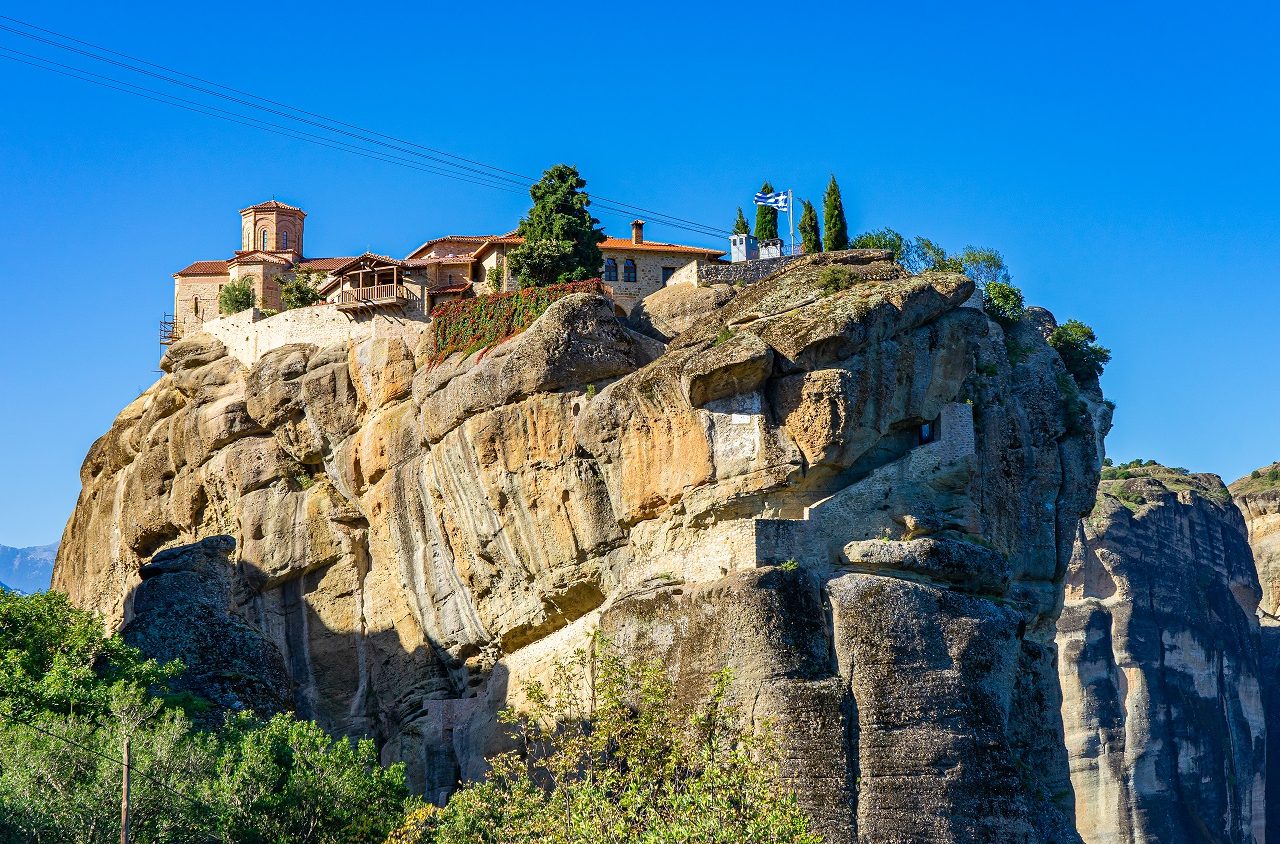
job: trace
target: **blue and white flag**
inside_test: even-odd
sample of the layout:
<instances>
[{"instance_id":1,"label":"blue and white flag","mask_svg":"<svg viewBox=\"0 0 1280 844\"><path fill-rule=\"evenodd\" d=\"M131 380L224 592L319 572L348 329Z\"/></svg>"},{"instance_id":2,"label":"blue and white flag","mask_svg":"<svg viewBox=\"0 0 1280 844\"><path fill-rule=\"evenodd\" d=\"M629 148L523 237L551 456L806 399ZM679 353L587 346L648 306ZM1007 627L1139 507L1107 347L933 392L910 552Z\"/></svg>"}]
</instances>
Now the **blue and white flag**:
<instances>
[{"instance_id":1,"label":"blue and white flag","mask_svg":"<svg viewBox=\"0 0 1280 844\"><path fill-rule=\"evenodd\" d=\"M755 194L754 201L756 205L771 207L780 211L789 211L789 193L785 192L764 193L762 192Z\"/></svg>"}]
</instances>

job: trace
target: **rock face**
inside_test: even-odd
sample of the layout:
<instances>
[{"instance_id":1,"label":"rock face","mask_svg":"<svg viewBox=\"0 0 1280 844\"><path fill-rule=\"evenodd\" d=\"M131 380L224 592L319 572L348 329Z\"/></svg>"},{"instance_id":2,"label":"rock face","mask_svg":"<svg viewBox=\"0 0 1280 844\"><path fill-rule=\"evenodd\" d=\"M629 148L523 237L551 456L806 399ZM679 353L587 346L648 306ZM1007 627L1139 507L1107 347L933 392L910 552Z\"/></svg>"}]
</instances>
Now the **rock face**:
<instances>
[{"instance_id":1,"label":"rock face","mask_svg":"<svg viewBox=\"0 0 1280 844\"><path fill-rule=\"evenodd\" d=\"M526 687L600 628L631 654L662 657L684 695L699 697L722 665L734 667L733 695L755 719L772 719L784 743L784 774L832 842L1072 842L1072 801L1061 729L1053 627L1078 522L1092 505L1108 412L1095 390L1079 392L1043 336L1047 314L1005 332L966 302L974 286L960 275L910 276L883 252L868 250L810 256L730 297L714 293L654 314L648 338L618 323L607 300L584 293L559 300L525 332L490 351L429 366L429 349L379 339L348 346L278 348L247 370L208 337L193 336L169 348L160 380L123 413L85 459L82 495L64 537L54 585L121 625L142 615L150 583L143 565L156 551L226 533L237 541L228 607L280 653L298 710L341 732L372 734L427 795L439 800L500 744L493 713L523 703ZM844 263L839 293L823 277L831 263Z\"/></svg>"},{"instance_id":2,"label":"rock face","mask_svg":"<svg viewBox=\"0 0 1280 844\"><path fill-rule=\"evenodd\" d=\"M1261 646L1255 610L1261 593L1241 517L1217 475L1190 475L1155 465L1124 471L1128 478L1102 481L1094 512L1082 523L1067 578L1065 604L1058 626L1059 668L1064 699L1063 717L1076 799L1076 826L1085 842L1265 842L1264 788L1266 728L1261 688Z\"/></svg>"},{"instance_id":3,"label":"rock face","mask_svg":"<svg viewBox=\"0 0 1280 844\"><path fill-rule=\"evenodd\" d=\"M1268 739L1266 791L1267 818L1269 829L1280 829L1280 463L1272 463L1231 484L1229 489L1245 521L1260 583L1262 597L1257 611L1261 627L1263 696L1267 713Z\"/></svg>"}]
</instances>

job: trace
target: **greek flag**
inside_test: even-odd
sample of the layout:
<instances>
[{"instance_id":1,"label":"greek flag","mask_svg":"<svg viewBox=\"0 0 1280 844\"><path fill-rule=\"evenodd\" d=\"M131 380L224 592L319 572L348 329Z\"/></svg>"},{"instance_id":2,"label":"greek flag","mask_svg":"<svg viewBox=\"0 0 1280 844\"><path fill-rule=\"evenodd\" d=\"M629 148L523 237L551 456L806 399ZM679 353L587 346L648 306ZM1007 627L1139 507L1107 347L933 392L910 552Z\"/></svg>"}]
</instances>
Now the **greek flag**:
<instances>
[{"instance_id":1,"label":"greek flag","mask_svg":"<svg viewBox=\"0 0 1280 844\"><path fill-rule=\"evenodd\" d=\"M754 201L756 205L771 207L781 211L789 211L789 196L787 192L783 192L765 193L762 192L755 194Z\"/></svg>"}]
</instances>

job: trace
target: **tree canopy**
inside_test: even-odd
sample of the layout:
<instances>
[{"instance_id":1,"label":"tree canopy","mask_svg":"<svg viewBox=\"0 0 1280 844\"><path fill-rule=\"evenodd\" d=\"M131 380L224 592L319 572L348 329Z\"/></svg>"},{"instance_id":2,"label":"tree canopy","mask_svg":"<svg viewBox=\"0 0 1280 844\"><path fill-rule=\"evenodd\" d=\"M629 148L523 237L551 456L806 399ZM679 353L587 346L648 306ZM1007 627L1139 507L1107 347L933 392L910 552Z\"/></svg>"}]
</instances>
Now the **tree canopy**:
<instances>
[{"instance_id":1,"label":"tree canopy","mask_svg":"<svg viewBox=\"0 0 1280 844\"><path fill-rule=\"evenodd\" d=\"M281 302L283 311L312 305L321 301L322 297L317 288L317 282L323 278L324 273L316 273L303 269L298 269L288 278L284 282L281 288Z\"/></svg>"},{"instance_id":2,"label":"tree canopy","mask_svg":"<svg viewBox=\"0 0 1280 844\"><path fill-rule=\"evenodd\" d=\"M813 204L808 200L803 200L802 209L798 228L801 235L802 246L804 254L810 254L822 251L822 246L817 213Z\"/></svg>"},{"instance_id":3,"label":"tree canopy","mask_svg":"<svg viewBox=\"0 0 1280 844\"><path fill-rule=\"evenodd\" d=\"M583 189L587 185L574 166L560 164L550 167L530 190L533 206L516 231L525 240L508 254L508 266L522 287L541 286L598 277L603 261L599 245L606 237L589 211L590 199Z\"/></svg>"},{"instance_id":4,"label":"tree canopy","mask_svg":"<svg viewBox=\"0 0 1280 844\"><path fill-rule=\"evenodd\" d=\"M740 206L737 210L737 217L733 225L732 234L750 234L750 228Z\"/></svg>"},{"instance_id":5,"label":"tree canopy","mask_svg":"<svg viewBox=\"0 0 1280 844\"><path fill-rule=\"evenodd\" d=\"M1069 319L1051 332L1048 338L1049 344L1057 350L1067 369L1078 383L1083 386L1095 383L1102 373L1105 366L1111 359L1110 350L1098 344L1096 334L1091 327L1076 319Z\"/></svg>"},{"instance_id":6,"label":"tree canopy","mask_svg":"<svg viewBox=\"0 0 1280 844\"><path fill-rule=\"evenodd\" d=\"M760 241L778 238L778 210L769 206L757 205L755 221L754 236ZM768 194L775 192L773 187L767 179L762 185L760 192Z\"/></svg>"},{"instance_id":7,"label":"tree canopy","mask_svg":"<svg viewBox=\"0 0 1280 844\"><path fill-rule=\"evenodd\" d=\"M832 174L824 196L824 212L823 216L824 246L827 251L837 251L849 248L848 228L839 185Z\"/></svg>"},{"instance_id":8,"label":"tree canopy","mask_svg":"<svg viewBox=\"0 0 1280 844\"><path fill-rule=\"evenodd\" d=\"M890 228L885 228L879 230L864 232L853 239L850 243L850 248L861 249L886 249L893 253L894 258L910 270L910 243L898 232Z\"/></svg>"},{"instance_id":9,"label":"tree canopy","mask_svg":"<svg viewBox=\"0 0 1280 844\"><path fill-rule=\"evenodd\" d=\"M240 279L223 285L219 291L218 299L220 312L225 315L230 315L238 313L253 307L256 301L256 295L250 279Z\"/></svg>"}]
</instances>

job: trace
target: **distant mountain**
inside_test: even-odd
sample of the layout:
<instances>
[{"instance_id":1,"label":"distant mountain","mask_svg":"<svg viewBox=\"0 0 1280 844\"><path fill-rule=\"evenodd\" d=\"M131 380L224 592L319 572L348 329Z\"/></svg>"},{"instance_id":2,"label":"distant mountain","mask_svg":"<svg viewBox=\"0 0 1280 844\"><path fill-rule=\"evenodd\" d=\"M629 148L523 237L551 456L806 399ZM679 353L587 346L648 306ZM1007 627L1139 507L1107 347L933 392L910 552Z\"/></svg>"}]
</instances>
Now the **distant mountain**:
<instances>
[{"instance_id":1,"label":"distant mountain","mask_svg":"<svg viewBox=\"0 0 1280 844\"><path fill-rule=\"evenodd\" d=\"M49 545L23 548L16 548L0 545L0 581L9 588L25 593L41 592L48 589L50 585L55 557L58 547L57 543Z\"/></svg>"}]
</instances>

